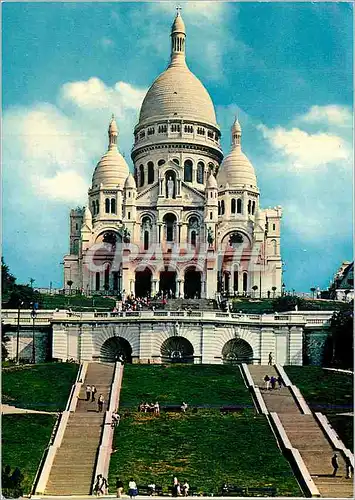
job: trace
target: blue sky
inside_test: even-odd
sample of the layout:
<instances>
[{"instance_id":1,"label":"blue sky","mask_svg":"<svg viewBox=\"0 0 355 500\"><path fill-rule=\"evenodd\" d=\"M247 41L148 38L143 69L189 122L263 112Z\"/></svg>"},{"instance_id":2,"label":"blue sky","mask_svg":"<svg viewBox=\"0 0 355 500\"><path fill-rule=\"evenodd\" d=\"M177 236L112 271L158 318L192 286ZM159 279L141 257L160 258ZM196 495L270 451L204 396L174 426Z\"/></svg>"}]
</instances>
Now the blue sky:
<instances>
[{"instance_id":1,"label":"blue sky","mask_svg":"<svg viewBox=\"0 0 355 500\"><path fill-rule=\"evenodd\" d=\"M256 169L263 207L279 205L283 206L282 254L285 265L284 281L288 289L307 291L313 286L325 287L343 260L352 260L352 60L352 5L347 3L232 3L199 1L180 3L187 30L187 60L190 68L206 86L215 104L225 155L230 149L230 126L237 112L243 127L242 147ZM68 217L70 208L85 204L93 170L107 146L107 127L111 113L115 113L120 130L119 145L129 164L133 133L141 102L149 86L168 63L170 50L170 28L175 12L175 2L127 3L32 3L2 3L3 46L3 256L20 283L35 277L35 286L62 286L62 258L69 248Z\"/></svg>"}]
</instances>

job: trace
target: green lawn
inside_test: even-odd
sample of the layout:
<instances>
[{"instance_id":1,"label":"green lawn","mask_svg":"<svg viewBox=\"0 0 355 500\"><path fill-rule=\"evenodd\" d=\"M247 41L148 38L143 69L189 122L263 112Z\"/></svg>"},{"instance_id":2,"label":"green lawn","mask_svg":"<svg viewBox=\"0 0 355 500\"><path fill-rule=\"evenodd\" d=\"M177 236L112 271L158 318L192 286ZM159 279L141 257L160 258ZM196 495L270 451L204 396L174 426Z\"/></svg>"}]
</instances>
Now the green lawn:
<instances>
[{"instance_id":1,"label":"green lawn","mask_svg":"<svg viewBox=\"0 0 355 500\"><path fill-rule=\"evenodd\" d=\"M354 403L353 396L353 375L326 369L321 367L311 366L298 367L300 366L285 366L285 371L289 376L292 383L298 386L306 400L312 410L324 413L340 437L349 448L353 451L353 418L339 415L341 413L352 412Z\"/></svg>"},{"instance_id":2,"label":"green lawn","mask_svg":"<svg viewBox=\"0 0 355 500\"><path fill-rule=\"evenodd\" d=\"M31 414L18 414L14 415L2 415L2 468L9 464L12 472L17 467L19 468L24 477L22 485L25 494L29 492L42 456L44 450L48 444L56 418L54 415Z\"/></svg>"},{"instance_id":3,"label":"green lawn","mask_svg":"<svg viewBox=\"0 0 355 500\"><path fill-rule=\"evenodd\" d=\"M329 411L346 412L353 408L353 376L348 374L325 369L317 366L285 366L284 369L289 376L292 383L299 387L308 404L316 411L320 411L325 412Z\"/></svg>"},{"instance_id":4,"label":"green lawn","mask_svg":"<svg viewBox=\"0 0 355 500\"><path fill-rule=\"evenodd\" d=\"M166 489L172 484L172 478L175 474L182 481L187 480L190 485L207 494L218 494L223 481L242 487L261 487L270 486L277 487L277 496L303 496L288 463L279 450L274 437L264 416L255 416L253 411L246 410L241 414L236 413L223 415L217 410L199 410L195 412L162 414L158 417L148 414L133 412L123 417L115 433L114 446L118 450L111 456L109 483L113 484L117 475L127 484L130 477L134 478L137 484L147 484L152 481Z\"/></svg>"},{"instance_id":5,"label":"green lawn","mask_svg":"<svg viewBox=\"0 0 355 500\"><path fill-rule=\"evenodd\" d=\"M241 298L232 298L233 311L237 312L241 312L249 314L254 314L273 313L276 307L273 303L273 299L259 299ZM342 310L349 306L343 302L335 301L304 299L300 299L298 307L299 311L303 310L326 311ZM295 307L291 307L292 311Z\"/></svg>"},{"instance_id":6,"label":"green lawn","mask_svg":"<svg viewBox=\"0 0 355 500\"><path fill-rule=\"evenodd\" d=\"M3 369L2 374L2 403L9 404L18 407L49 411L59 411L64 410L71 388L77 375L78 365L69 363L42 363L44 364L14 366L10 368Z\"/></svg>"},{"instance_id":7,"label":"green lawn","mask_svg":"<svg viewBox=\"0 0 355 500\"><path fill-rule=\"evenodd\" d=\"M167 365L125 365L120 402L122 407L137 407L142 401L153 402L158 401L162 404L181 404L183 400L190 405L212 405L217 406L225 404L239 404L252 405L252 400L248 390L245 386L238 368L225 365L196 365L171 364Z\"/></svg>"},{"instance_id":8,"label":"green lawn","mask_svg":"<svg viewBox=\"0 0 355 500\"><path fill-rule=\"evenodd\" d=\"M86 308L90 309L105 310L112 310L115 306L115 300L106 297L98 296L91 297L87 297L80 295L48 295L42 294L40 301L40 307L44 309L48 309L65 308L69 307L73 310L81 310Z\"/></svg>"}]
</instances>

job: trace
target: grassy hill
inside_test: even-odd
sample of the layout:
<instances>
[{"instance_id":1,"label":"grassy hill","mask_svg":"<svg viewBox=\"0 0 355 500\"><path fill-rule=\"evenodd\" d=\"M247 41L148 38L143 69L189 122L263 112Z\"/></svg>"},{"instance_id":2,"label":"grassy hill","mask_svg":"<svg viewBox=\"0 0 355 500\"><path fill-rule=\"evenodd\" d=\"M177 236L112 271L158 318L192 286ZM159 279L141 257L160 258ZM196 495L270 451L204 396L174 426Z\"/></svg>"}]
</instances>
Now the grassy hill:
<instances>
[{"instance_id":1,"label":"grassy hill","mask_svg":"<svg viewBox=\"0 0 355 500\"><path fill-rule=\"evenodd\" d=\"M23 478L21 485L24 494L28 494L32 484L44 450L48 444L56 418L55 415L29 414L16 414L12 415L2 415L2 465L3 469L7 464L11 469L12 473L17 466L19 468ZM7 495L9 493L13 496L11 491L7 492L3 477L2 493Z\"/></svg>"},{"instance_id":2,"label":"grassy hill","mask_svg":"<svg viewBox=\"0 0 355 500\"><path fill-rule=\"evenodd\" d=\"M168 365L126 365L125 369L121 394L121 406L137 408L142 401L153 402L158 401L163 404L180 404L184 401L191 405L206 405L213 406L233 404L241 404L252 405L250 395L240 375L239 368L225 365L194 365L170 364Z\"/></svg>"},{"instance_id":3,"label":"grassy hill","mask_svg":"<svg viewBox=\"0 0 355 500\"><path fill-rule=\"evenodd\" d=\"M263 415L257 415L254 410L246 407L253 405L250 395L245 386L238 368L224 365L131 365L125 367L120 403L121 422L115 432L113 447L117 450L111 455L109 483L113 484L118 475L127 487L129 478L133 477L138 484L146 485L153 481L167 492L175 474L181 482L186 480L201 493L218 495L223 481L241 487L277 487L277 496L303 496L287 461L280 452L266 419ZM180 404L182 399L192 406L206 406L199 409L191 408L185 413L162 413L158 416L137 412L136 407L142 401L152 402L157 400L162 404ZM242 404L247 408L237 413L222 414L216 406Z\"/></svg>"},{"instance_id":4,"label":"grassy hill","mask_svg":"<svg viewBox=\"0 0 355 500\"><path fill-rule=\"evenodd\" d=\"M31 409L49 411L60 411L64 409L72 386L75 380L79 365L70 363L41 363L43 364L13 366L2 370L2 402L13 406Z\"/></svg>"}]
</instances>

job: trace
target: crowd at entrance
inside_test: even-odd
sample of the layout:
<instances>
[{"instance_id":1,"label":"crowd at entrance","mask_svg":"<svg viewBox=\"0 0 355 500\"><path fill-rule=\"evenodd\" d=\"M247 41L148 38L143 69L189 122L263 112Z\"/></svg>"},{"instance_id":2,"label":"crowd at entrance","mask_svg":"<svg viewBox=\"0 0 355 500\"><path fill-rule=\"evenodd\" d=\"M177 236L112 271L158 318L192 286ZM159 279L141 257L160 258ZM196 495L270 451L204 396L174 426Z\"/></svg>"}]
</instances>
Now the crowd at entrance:
<instances>
[{"instance_id":1,"label":"crowd at entrance","mask_svg":"<svg viewBox=\"0 0 355 500\"><path fill-rule=\"evenodd\" d=\"M160 273L158 283L153 281L152 271L148 268L140 271L136 271L135 276L135 297L152 298L161 298L165 297L174 298L198 299L201 298L202 290L202 273L194 267L190 267L185 271L183 280L177 280L177 273L174 271L165 270ZM157 284L159 289L156 291Z\"/></svg>"}]
</instances>

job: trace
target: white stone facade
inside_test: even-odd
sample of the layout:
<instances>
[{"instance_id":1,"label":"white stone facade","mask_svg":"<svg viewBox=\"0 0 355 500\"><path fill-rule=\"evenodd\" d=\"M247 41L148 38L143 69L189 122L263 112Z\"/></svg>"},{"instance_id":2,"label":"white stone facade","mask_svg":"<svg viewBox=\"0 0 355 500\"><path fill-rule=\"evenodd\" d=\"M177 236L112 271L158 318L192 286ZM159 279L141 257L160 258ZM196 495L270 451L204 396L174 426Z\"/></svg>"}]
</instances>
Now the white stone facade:
<instances>
[{"instance_id":1,"label":"white stone facade","mask_svg":"<svg viewBox=\"0 0 355 500\"><path fill-rule=\"evenodd\" d=\"M247 294L261 297L280 295L282 283L282 265L280 243L281 208L260 209L259 194L254 168L241 149L241 128L237 119L232 127L232 149L224 159L220 143L220 132L211 98L203 85L188 68L185 59L186 30L180 14L174 20L171 32L171 60L167 69L154 81L143 102L138 123L135 128L132 155L134 175L130 174L127 164L117 149L118 129L114 118L109 125L109 148L95 168L86 209L71 210L70 219L70 254L64 257L64 288L79 289L86 294L107 290L116 295L133 293L139 296L153 295L160 291L179 297L215 298L217 292L227 292L232 295Z\"/></svg>"}]
</instances>

